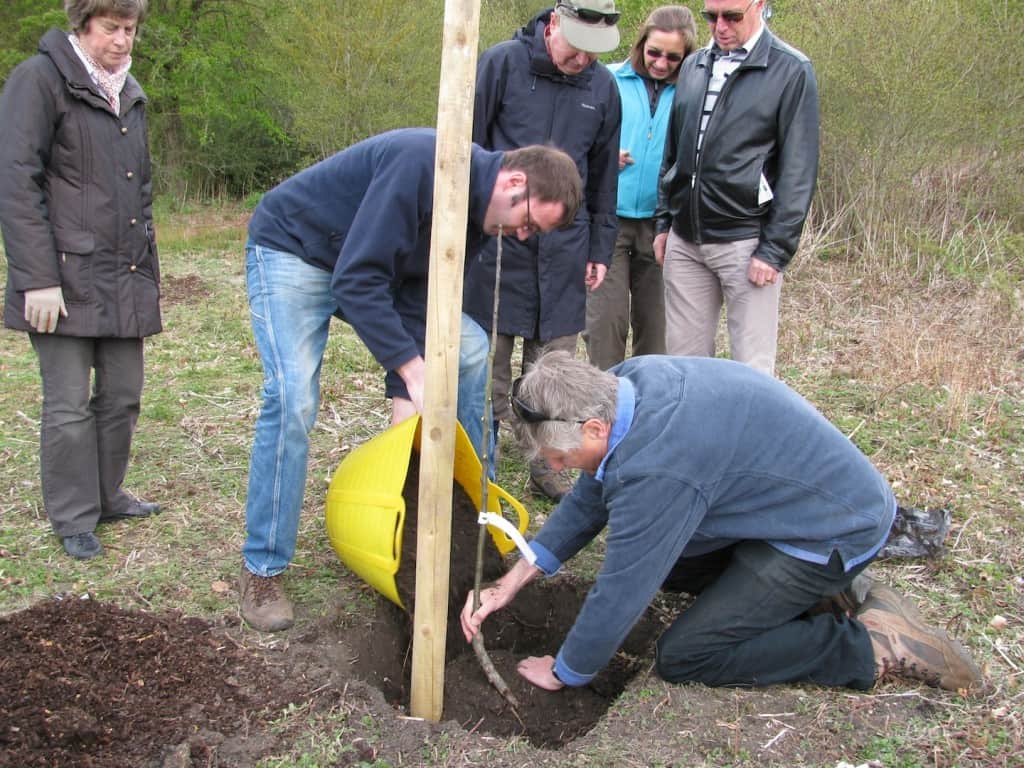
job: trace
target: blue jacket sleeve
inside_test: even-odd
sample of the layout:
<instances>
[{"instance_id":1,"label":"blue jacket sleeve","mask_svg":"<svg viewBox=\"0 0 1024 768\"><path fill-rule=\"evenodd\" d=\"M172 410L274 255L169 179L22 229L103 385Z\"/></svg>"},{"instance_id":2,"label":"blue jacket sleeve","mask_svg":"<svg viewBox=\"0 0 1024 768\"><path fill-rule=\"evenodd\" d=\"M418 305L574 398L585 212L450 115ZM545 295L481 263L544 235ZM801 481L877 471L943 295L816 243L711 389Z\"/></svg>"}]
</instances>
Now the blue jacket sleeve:
<instances>
[{"instance_id":1,"label":"blue jacket sleeve","mask_svg":"<svg viewBox=\"0 0 1024 768\"><path fill-rule=\"evenodd\" d=\"M419 355L419 346L404 326L395 305L393 293L402 262L416 255L419 249L420 229L431 213L433 189L433 174L411 156L395 153L378 166L348 232L332 278L331 291L346 321L350 323L376 360L387 370L393 370Z\"/></svg>"},{"instance_id":2,"label":"blue jacket sleeve","mask_svg":"<svg viewBox=\"0 0 1024 768\"><path fill-rule=\"evenodd\" d=\"M20 64L9 76L0 99L0 208L0 217L8 264L8 278L14 290L18 292L61 285L61 279L55 243L49 215L46 191L46 173L58 118L55 100L42 70L45 66L40 56Z\"/></svg>"},{"instance_id":3,"label":"blue jacket sleeve","mask_svg":"<svg viewBox=\"0 0 1024 768\"><path fill-rule=\"evenodd\" d=\"M588 154L587 165L587 185L584 198L591 217L589 261L610 266L618 231L617 204L619 171L618 166L621 124L621 105L618 87L613 78L608 79L606 94L607 104L606 117L599 134Z\"/></svg>"},{"instance_id":4,"label":"blue jacket sleeve","mask_svg":"<svg viewBox=\"0 0 1024 768\"><path fill-rule=\"evenodd\" d=\"M585 685L606 665L652 600L704 516L706 505L703 496L688 484L663 477L639 476L618 486L607 497L607 515L610 526L602 568L574 624L557 655L555 668L559 678L568 685Z\"/></svg>"},{"instance_id":5,"label":"blue jacket sleeve","mask_svg":"<svg viewBox=\"0 0 1024 768\"><path fill-rule=\"evenodd\" d=\"M499 108L503 100L507 74L507 57L497 55L498 48L491 48L482 53L478 62L475 89L472 136L472 141L486 149L494 149L493 138L490 133L491 126L495 125Z\"/></svg>"}]
</instances>

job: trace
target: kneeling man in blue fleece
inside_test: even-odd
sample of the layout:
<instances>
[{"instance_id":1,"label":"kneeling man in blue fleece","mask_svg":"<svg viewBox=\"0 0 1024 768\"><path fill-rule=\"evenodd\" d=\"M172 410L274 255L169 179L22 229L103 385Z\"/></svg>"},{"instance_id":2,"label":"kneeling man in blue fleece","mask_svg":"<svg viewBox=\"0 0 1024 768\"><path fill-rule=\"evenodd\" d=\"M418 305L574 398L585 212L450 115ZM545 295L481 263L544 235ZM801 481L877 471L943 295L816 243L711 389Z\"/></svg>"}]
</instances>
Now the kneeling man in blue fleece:
<instances>
[{"instance_id":1,"label":"kneeling man in blue fleece","mask_svg":"<svg viewBox=\"0 0 1024 768\"><path fill-rule=\"evenodd\" d=\"M511 405L532 448L557 471L565 467L582 469L580 478L530 543L536 564L520 559L505 576L481 592L481 606L474 613L471 594L460 617L464 635L471 640L488 615L509 604L521 588L541 574L551 575L607 527L606 552L600 573L557 656L529 657L518 664L521 676L547 691L588 684L609 660L659 590L684 591L696 597L657 641L656 664L659 675L669 682L699 682L711 686L753 686L805 682L867 690L884 677L899 676L952 690L979 690L983 677L964 648L941 630L926 626L913 604L877 582L852 614L813 610L823 599L841 595L876 556L890 531L897 505L889 485L859 449L806 401L776 379L741 364L721 359L658 356L636 357L604 372L563 352L547 352L512 386Z\"/></svg>"}]
</instances>

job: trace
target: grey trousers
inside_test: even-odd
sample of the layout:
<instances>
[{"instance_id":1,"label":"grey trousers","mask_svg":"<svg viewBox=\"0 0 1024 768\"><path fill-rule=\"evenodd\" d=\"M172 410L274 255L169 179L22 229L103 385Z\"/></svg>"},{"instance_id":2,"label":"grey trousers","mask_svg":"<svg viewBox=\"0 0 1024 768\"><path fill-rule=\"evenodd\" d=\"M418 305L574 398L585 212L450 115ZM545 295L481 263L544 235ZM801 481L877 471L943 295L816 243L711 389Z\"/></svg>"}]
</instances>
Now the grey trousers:
<instances>
[{"instance_id":1,"label":"grey trousers","mask_svg":"<svg viewBox=\"0 0 1024 768\"><path fill-rule=\"evenodd\" d=\"M665 325L664 286L661 267L654 258L653 241L655 236L653 219L630 219L620 217L612 264L599 288L587 295L586 329L583 335L591 363L605 370L625 360L627 339L631 327L633 332L632 355L665 354Z\"/></svg>"},{"instance_id":2,"label":"grey trousers","mask_svg":"<svg viewBox=\"0 0 1024 768\"><path fill-rule=\"evenodd\" d=\"M696 245L669 231L664 266L667 354L710 357L715 357L715 338L723 301L726 307L731 358L773 375L777 348L778 317L782 276L772 284L758 287L746 279L750 258L759 242L756 238L734 242Z\"/></svg>"},{"instance_id":3,"label":"grey trousers","mask_svg":"<svg viewBox=\"0 0 1024 768\"><path fill-rule=\"evenodd\" d=\"M516 337L508 335L497 335L494 354L492 381L493 418L497 421L509 421L512 417L509 400L512 378L512 357ZM523 339L523 351L522 368L523 372L543 351L566 351L574 355L576 348L577 334L571 334L542 342L538 340Z\"/></svg>"},{"instance_id":4,"label":"grey trousers","mask_svg":"<svg viewBox=\"0 0 1024 768\"><path fill-rule=\"evenodd\" d=\"M30 339L39 359L43 393L40 445L41 482L44 506L55 533L62 537L94 530L100 516L120 514L132 503L133 497L120 488L127 472L132 437L139 413L143 379L143 339L83 338L30 333ZM94 386L90 385L93 369L95 373Z\"/></svg>"}]
</instances>

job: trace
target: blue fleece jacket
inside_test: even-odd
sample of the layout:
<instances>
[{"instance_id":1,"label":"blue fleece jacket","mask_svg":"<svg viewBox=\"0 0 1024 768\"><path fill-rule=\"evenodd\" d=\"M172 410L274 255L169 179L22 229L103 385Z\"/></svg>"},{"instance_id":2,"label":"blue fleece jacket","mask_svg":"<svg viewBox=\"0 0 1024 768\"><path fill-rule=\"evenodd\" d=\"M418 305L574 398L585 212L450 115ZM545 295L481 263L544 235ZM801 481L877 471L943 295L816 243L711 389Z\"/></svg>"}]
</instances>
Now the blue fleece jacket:
<instances>
[{"instance_id":1,"label":"blue fleece jacket","mask_svg":"<svg viewBox=\"0 0 1024 768\"><path fill-rule=\"evenodd\" d=\"M650 108L650 100L644 79L633 70L630 61L626 61L609 66L619 90L622 113L620 148L630 151L634 164L625 166L618 174L617 216L633 219L648 219L654 216L658 198L658 183L667 129L675 91L674 83L657 83L661 91L653 117Z\"/></svg>"},{"instance_id":2,"label":"blue fleece jacket","mask_svg":"<svg viewBox=\"0 0 1024 768\"><path fill-rule=\"evenodd\" d=\"M617 410L607 454L595 475L582 474L572 493L565 497L532 541L539 569L552 574L607 526L606 554L602 568L556 658L557 677L569 685L585 685L608 661L651 601L678 558L710 552L741 540L762 540L795 558L825 564L837 550L847 570L872 557L887 538L897 506L889 485L860 450L806 401L782 383L745 365L722 359L650 356L633 358L611 369L619 378Z\"/></svg>"},{"instance_id":3,"label":"blue fleece jacket","mask_svg":"<svg viewBox=\"0 0 1024 768\"><path fill-rule=\"evenodd\" d=\"M249 225L249 239L253 243L295 255L310 264L333 273L331 288L340 318L350 323L377 361L390 372L424 352L428 266L432 218L436 131L417 127L392 131L364 140L296 174L268 192L255 209ZM486 239L481 229L504 155L472 146L471 160L466 263ZM388 373L388 394L406 394L396 373Z\"/></svg>"}]
</instances>

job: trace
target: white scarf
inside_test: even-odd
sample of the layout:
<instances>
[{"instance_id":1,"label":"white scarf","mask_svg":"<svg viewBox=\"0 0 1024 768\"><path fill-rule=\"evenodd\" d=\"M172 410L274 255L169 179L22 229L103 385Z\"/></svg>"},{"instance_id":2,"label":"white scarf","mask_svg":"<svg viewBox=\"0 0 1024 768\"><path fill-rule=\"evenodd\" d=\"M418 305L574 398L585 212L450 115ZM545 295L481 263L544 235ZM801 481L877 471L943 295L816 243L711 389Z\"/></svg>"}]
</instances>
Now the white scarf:
<instances>
[{"instance_id":1,"label":"white scarf","mask_svg":"<svg viewBox=\"0 0 1024 768\"><path fill-rule=\"evenodd\" d=\"M120 102L119 95L125 84L132 62L130 55L123 67L115 72L111 72L98 64L83 48L76 35L69 34L69 39L76 52L85 65L91 77L104 93L115 115L119 115L120 109Z\"/></svg>"}]
</instances>

